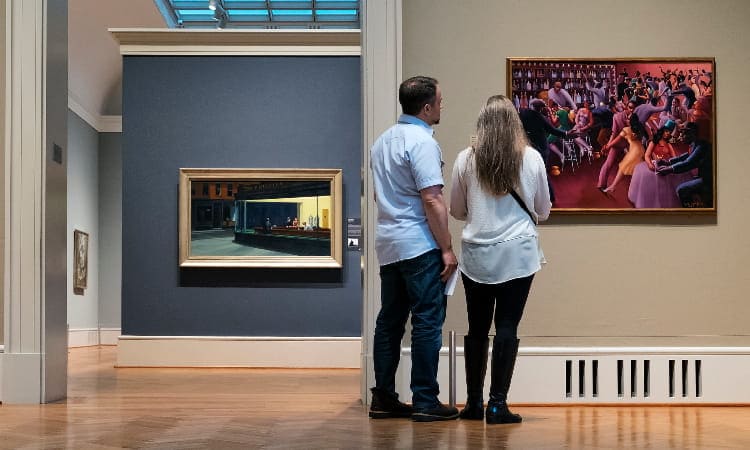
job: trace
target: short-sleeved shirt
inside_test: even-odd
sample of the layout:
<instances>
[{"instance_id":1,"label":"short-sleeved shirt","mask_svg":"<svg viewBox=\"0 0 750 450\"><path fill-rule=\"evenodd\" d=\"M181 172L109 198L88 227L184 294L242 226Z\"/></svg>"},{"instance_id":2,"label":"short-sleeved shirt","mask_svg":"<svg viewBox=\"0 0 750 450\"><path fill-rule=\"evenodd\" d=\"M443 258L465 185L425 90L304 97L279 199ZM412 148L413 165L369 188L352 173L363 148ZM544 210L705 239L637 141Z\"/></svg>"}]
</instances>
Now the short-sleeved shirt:
<instances>
[{"instance_id":1,"label":"short-sleeved shirt","mask_svg":"<svg viewBox=\"0 0 750 450\"><path fill-rule=\"evenodd\" d=\"M420 192L425 188L444 185L442 173L442 152L437 142L433 137L433 129L423 121L416 117L404 114L399 117L398 123L387 130L375 141L370 153L370 165L372 172L378 211L375 242L376 251L380 266L416 257L438 247L429 227Z\"/></svg>"}]
</instances>

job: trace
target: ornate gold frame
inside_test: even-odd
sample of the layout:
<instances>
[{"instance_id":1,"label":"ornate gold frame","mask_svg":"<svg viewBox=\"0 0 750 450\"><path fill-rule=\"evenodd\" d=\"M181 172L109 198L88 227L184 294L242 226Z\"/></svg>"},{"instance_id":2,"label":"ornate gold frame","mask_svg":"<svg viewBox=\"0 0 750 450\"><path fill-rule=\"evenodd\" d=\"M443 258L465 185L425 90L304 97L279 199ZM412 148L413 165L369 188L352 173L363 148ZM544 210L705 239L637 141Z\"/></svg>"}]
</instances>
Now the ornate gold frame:
<instances>
[{"instance_id":1,"label":"ornate gold frame","mask_svg":"<svg viewBox=\"0 0 750 450\"><path fill-rule=\"evenodd\" d=\"M342 268L343 255L342 200L342 169L302 169L298 168L282 169L277 168L273 169L181 168L179 172L179 267L235 267L258 268ZM330 207L329 216L330 244L330 253L322 256L267 256L195 255L191 254L192 230L191 220L193 216L191 208L192 200L191 184L200 181L213 183L226 182L238 185L244 181L255 185L266 181L274 183L311 182L328 182L330 186Z\"/></svg>"}]
</instances>

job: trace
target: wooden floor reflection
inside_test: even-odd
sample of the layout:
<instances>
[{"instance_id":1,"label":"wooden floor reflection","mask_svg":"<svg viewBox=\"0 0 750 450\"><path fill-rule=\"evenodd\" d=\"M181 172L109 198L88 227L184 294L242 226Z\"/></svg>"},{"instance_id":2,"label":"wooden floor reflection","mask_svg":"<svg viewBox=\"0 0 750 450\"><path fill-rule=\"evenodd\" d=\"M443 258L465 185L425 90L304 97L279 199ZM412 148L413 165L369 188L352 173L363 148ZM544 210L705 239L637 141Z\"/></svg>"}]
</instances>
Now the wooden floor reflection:
<instances>
[{"instance_id":1,"label":"wooden floor reflection","mask_svg":"<svg viewBox=\"0 0 750 450\"><path fill-rule=\"evenodd\" d=\"M467 448L552 449L691 449L750 448L750 407L522 407L514 409L525 417L523 424L486 426L483 422L459 421L436 423L414 423L405 419L375 421L369 419L359 401L359 370L183 369L114 369L115 349L111 347L74 349L70 351L69 397L65 402L39 406L0 405L0 449L68 448L75 449L149 448L160 449L233 448L302 449L416 448L455 449Z\"/></svg>"}]
</instances>

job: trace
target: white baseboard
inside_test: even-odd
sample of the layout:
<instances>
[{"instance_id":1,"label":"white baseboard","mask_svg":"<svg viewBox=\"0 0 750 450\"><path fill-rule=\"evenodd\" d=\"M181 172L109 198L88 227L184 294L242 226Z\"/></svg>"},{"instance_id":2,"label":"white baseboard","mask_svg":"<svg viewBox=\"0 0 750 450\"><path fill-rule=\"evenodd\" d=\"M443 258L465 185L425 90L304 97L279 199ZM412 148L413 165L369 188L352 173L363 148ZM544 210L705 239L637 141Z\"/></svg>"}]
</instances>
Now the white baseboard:
<instances>
[{"instance_id":1,"label":"white baseboard","mask_svg":"<svg viewBox=\"0 0 750 450\"><path fill-rule=\"evenodd\" d=\"M120 334L120 328L70 328L68 334L68 348L102 345L117 345Z\"/></svg>"},{"instance_id":2,"label":"white baseboard","mask_svg":"<svg viewBox=\"0 0 750 450\"><path fill-rule=\"evenodd\" d=\"M750 347L617 347L597 348L587 347L571 348L521 347L519 351L508 401L520 404L750 404L750 385L746 381L750 370ZM410 399L410 349L404 347L396 382L400 398ZM438 380L441 388L440 399L445 403L449 402L450 387L449 352L447 347L441 350ZM466 393L463 348L459 347L456 351L456 403L464 404ZM489 391L491 364L488 365L485 387L485 398Z\"/></svg>"},{"instance_id":3,"label":"white baseboard","mask_svg":"<svg viewBox=\"0 0 750 450\"><path fill-rule=\"evenodd\" d=\"M118 342L117 367L264 367L287 368L360 368L361 337L205 337L183 336L120 336Z\"/></svg>"},{"instance_id":4,"label":"white baseboard","mask_svg":"<svg viewBox=\"0 0 750 450\"><path fill-rule=\"evenodd\" d=\"M0 345L0 405L3 401L3 371L4 351L4 346Z\"/></svg>"},{"instance_id":5,"label":"white baseboard","mask_svg":"<svg viewBox=\"0 0 750 450\"><path fill-rule=\"evenodd\" d=\"M4 404L39 404L41 401L41 366L42 358L39 353L16 353L10 354L2 353L0 356L0 401Z\"/></svg>"},{"instance_id":6,"label":"white baseboard","mask_svg":"<svg viewBox=\"0 0 750 450\"><path fill-rule=\"evenodd\" d=\"M99 330L96 328L82 328L74 329L72 328L68 330L68 348L82 347L99 345Z\"/></svg>"},{"instance_id":7,"label":"white baseboard","mask_svg":"<svg viewBox=\"0 0 750 450\"><path fill-rule=\"evenodd\" d=\"M100 345L117 345L119 338L121 334L121 328L100 328Z\"/></svg>"}]
</instances>

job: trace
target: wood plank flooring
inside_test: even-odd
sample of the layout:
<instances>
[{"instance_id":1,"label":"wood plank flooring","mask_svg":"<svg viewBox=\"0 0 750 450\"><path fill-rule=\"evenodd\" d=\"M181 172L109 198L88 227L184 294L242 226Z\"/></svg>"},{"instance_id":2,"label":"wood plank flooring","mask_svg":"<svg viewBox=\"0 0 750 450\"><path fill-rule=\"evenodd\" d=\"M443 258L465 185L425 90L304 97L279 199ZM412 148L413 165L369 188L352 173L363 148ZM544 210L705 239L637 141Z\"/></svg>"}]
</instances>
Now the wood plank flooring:
<instances>
[{"instance_id":1,"label":"wood plank flooring","mask_svg":"<svg viewBox=\"0 0 750 450\"><path fill-rule=\"evenodd\" d=\"M359 400L359 370L223 369L114 369L115 347L90 347L70 350L69 398L62 403L30 406L0 405L0 449L111 449L128 448L151 449L345 449L378 448L460 449L466 448L551 449L691 449L750 448L750 407L518 407L513 409L524 416L523 424L488 426L478 421L457 421L433 423L414 423L407 419L370 420Z\"/></svg>"}]
</instances>

